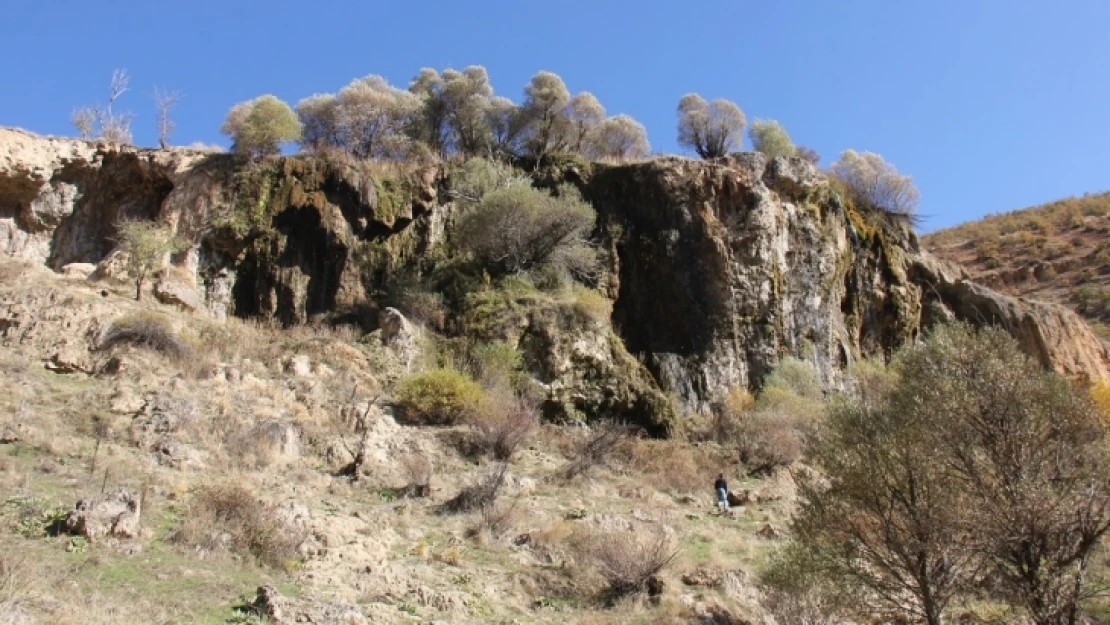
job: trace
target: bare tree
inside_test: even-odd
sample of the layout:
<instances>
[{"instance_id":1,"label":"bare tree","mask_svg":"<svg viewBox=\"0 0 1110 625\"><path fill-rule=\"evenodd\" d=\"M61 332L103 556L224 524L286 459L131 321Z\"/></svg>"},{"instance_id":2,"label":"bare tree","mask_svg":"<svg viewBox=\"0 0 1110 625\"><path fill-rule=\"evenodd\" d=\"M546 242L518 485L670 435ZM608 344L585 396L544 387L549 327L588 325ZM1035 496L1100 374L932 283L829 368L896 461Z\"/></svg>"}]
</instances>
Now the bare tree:
<instances>
[{"instance_id":1,"label":"bare tree","mask_svg":"<svg viewBox=\"0 0 1110 625\"><path fill-rule=\"evenodd\" d=\"M563 479L570 481L580 475L588 474L595 467L608 465L627 448L631 438L632 428L624 423L614 422L606 422L596 426L580 443L575 450L571 459L561 472Z\"/></svg>"},{"instance_id":2,"label":"bare tree","mask_svg":"<svg viewBox=\"0 0 1110 625\"><path fill-rule=\"evenodd\" d=\"M741 148L743 130L747 120L740 108L733 102L718 98L709 103L696 93L690 93L681 98L677 110L679 118L678 127L678 141L680 145L692 149L702 158L717 158Z\"/></svg>"},{"instance_id":3,"label":"bare tree","mask_svg":"<svg viewBox=\"0 0 1110 625\"><path fill-rule=\"evenodd\" d=\"M90 140L94 138L97 118L95 110L89 107L81 107L74 110L71 116L71 121L77 130L79 137L83 140Z\"/></svg>"},{"instance_id":4,"label":"bare tree","mask_svg":"<svg viewBox=\"0 0 1110 625\"><path fill-rule=\"evenodd\" d=\"M899 173L897 169L877 154L870 152L859 153L854 150L845 150L830 168L833 175L842 181L856 198L870 206L895 214L912 216L916 211L919 200L918 191L910 176Z\"/></svg>"},{"instance_id":5,"label":"bare tree","mask_svg":"<svg viewBox=\"0 0 1110 625\"><path fill-rule=\"evenodd\" d=\"M113 73L110 83L107 104L103 106L98 105L78 108L70 117L81 138L87 140L97 137L104 140L120 143L129 143L132 139L130 129L132 114L128 112L116 114L113 109L115 103L129 88L130 77L126 70L117 69Z\"/></svg>"},{"instance_id":6,"label":"bare tree","mask_svg":"<svg viewBox=\"0 0 1110 625\"><path fill-rule=\"evenodd\" d=\"M171 91L155 86L152 95L156 109L156 128L158 136L159 145L162 150L167 148L170 135L175 125L170 116L171 111L179 102L183 96L180 91Z\"/></svg>"},{"instance_id":7,"label":"bare tree","mask_svg":"<svg viewBox=\"0 0 1110 625\"><path fill-rule=\"evenodd\" d=\"M117 99L129 90L130 76L125 69L116 69L113 73L110 83L108 100L106 106L102 109L99 122L101 136L106 140L121 143L127 143L131 141L130 127L132 115L129 111L119 114L114 113L113 107Z\"/></svg>"}]
</instances>

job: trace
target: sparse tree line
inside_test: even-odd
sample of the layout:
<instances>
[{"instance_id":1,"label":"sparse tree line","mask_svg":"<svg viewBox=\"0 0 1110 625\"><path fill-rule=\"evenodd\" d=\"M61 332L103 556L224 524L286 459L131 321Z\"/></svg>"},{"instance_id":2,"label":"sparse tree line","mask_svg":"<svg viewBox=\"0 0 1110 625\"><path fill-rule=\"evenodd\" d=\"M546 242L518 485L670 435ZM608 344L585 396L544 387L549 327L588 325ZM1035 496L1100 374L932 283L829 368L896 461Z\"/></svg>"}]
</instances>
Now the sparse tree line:
<instances>
[{"instance_id":1,"label":"sparse tree line","mask_svg":"<svg viewBox=\"0 0 1110 625\"><path fill-rule=\"evenodd\" d=\"M314 94L292 106L270 94L233 105L220 130L232 139L234 151L258 157L280 153L282 144L298 142L304 152L320 154L342 153L357 159L410 160L423 158L478 157L503 160L523 158L537 162L552 154L572 154L591 160L624 160L647 158L652 154L645 127L627 114L609 115L596 97L586 90L573 96L560 76L543 70L535 74L524 88L521 104L495 94L484 66L471 65L463 70L422 68L405 89L394 86L381 76L371 75L354 80L334 94ZM807 147L795 145L779 121L755 119L748 128L746 116L736 104L723 98L707 101L697 93L684 94L677 105L677 144L705 159L719 158L742 149L745 127L753 149L772 157L800 157L817 165L821 155ZM919 195L910 177L900 173L876 153L846 150L829 169L858 202L896 214L911 215L916 211ZM77 108L71 119L81 138L130 143L132 113L115 111L114 104L129 88L130 76L122 69L113 73L106 104ZM153 93L159 146L166 147L174 126L170 114L183 95L156 87Z\"/></svg>"}]
</instances>

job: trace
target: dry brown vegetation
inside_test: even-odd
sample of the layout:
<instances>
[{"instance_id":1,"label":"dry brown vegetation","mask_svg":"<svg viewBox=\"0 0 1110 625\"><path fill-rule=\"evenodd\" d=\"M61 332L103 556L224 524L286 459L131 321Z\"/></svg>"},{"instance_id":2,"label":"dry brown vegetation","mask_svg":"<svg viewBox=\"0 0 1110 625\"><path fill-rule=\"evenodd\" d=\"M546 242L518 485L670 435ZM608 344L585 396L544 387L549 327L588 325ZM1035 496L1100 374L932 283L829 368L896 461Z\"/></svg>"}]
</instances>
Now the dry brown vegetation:
<instances>
[{"instance_id":1,"label":"dry brown vegetation","mask_svg":"<svg viewBox=\"0 0 1110 625\"><path fill-rule=\"evenodd\" d=\"M934 254L962 265L970 271L975 281L1011 294L1031 297L1068 306L1099 326L1110 321L1110 246L1106 239L1110 231L1110 192L1065 199L1036 207L995 215L923 236L921 241Z\"/></svg>"},{"instance_id":2,"label":"dry brown vegetation","mask_svg":"<svg viewBox=\"0 0 1110 625\"><path fill-rule=\"evenodd\" d=\"M224 549L252 558L265 565L281 568L293 566L298 558L297 548L303 543L306 537L303 529L295 527L284 519L278 510L256 498L252 492L240 486L230 485L216 485L201 488L192 495L185 512L185 520L174 535L174 540L184 545L214 551Z\"/></svg>"}]
</instances>

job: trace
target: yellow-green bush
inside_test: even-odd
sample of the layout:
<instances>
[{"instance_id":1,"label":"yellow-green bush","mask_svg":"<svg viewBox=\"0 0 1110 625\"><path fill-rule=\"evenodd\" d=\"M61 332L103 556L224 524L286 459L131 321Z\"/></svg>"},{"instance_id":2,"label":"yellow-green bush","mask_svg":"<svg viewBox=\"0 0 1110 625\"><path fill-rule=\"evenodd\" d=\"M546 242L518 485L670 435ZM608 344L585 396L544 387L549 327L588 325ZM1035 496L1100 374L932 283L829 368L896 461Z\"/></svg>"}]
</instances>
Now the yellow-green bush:
<instances>
[{"instance_id":1,"label":"yellow-green bush","mask_svg":"<svg viewBox=\"0 0 1110 625\"><path fill-rule=\"evenodd\" d=\"M405 423L421 425L449 425L457 422L476 408L483 397L483 391L478 384L458 371L440 368L427 371L407 377L400 382L397 394L398 418Z\"/></svg>"}]
</instances>

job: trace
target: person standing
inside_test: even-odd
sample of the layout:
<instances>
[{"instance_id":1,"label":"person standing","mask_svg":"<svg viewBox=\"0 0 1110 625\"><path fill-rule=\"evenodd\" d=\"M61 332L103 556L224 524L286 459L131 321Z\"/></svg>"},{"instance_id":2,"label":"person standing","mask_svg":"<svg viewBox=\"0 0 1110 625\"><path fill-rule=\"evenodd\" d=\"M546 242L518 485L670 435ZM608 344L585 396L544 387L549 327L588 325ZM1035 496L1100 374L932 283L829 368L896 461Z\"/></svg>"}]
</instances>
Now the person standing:
<instances>
[{"instance_id":1,"label":"person standing","mask_svg":"<svg viewBox=\"0 0 1110 625\"><path fill-rule=\"evenodd\" d=\"M728 495L728 486L722 472L717 476L714 486L716 493L718 509L722 512L729 510Z\"/></svg>"}]
</instances>

